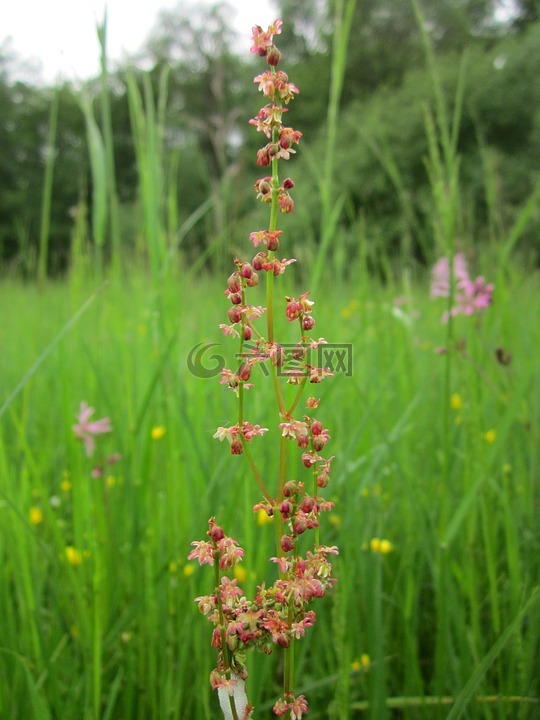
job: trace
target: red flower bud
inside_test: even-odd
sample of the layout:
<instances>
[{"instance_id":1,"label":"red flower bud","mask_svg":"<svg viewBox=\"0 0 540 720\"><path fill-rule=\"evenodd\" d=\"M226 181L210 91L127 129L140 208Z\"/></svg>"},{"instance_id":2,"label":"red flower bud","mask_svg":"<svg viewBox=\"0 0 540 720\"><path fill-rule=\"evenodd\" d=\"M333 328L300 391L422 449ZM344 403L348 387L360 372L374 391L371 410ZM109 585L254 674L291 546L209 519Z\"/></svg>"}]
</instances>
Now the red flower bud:
<instances>
[{"instance_id":1,"label":"red flower bud","mask_svg":"<svg viewBox=\"0 0 540 720\"><path fill-rule=\"evenodd\" d=\"M323 428L322 423L318 421L314 421L311 426L311 433L315 436L320 435L322 432Z\"/></svg>"},{"instance_id":2,"label":"red flower bud","mask_svg":"<svg viewBox=\"0 0 540 720\"><path fill-rule=\"evenodd\" d=\"M219 526L212 522L209 529L208 534L214 542L218 542L225 537L223 529Z\"/></svg>"},{"instance_id":3,"label":"red flower bud","mask_svg":"<svg viewBox=\"0 0 540 720\"><path fill-rule=\"evenodd\" d=\"M324 488L328 485L329 479L329 477L327 473L323 472L317 478L317 486L320 488Z\"/></svg>"},{"instance_id":4,"label":"red flower bud","mask_svg":"<svg viewBox=\"0 0 540 720\"><path fill-rule=\"evenodd\" d=\"M231 323L235 324L241 321L242 315L241 311L240 306L234 305L228 310L228 317Z\"/></svg>"},{"instance_id":5,"label":"red flower bud","mask_svg":"<svg viewBox=\"0 0 540 720\"><path fill-rule=\"evenodd\" d=\"M289 535L283 535L280 540L280 545L283 551L287 552L291 551L294 547L295 542L293 536Z\"/></svg>"},{"instance_id":6,"label":"red flower bud","mask_svg":"<svg viewBox=\"0 0 540 720\"><path fill-rule=\"evenodd\" d=\"M269 166L271 163L271 158L267 146L266 146L257 151L257 164L261 166Z\"/></svg>"},{"instance_id":7,"label":"red flower bud","mask_svg":"<svg viewBox=\"0 0 540 720\"><path fill-rule=\"evenodd\" d=\"M239 455L243 454L243 445L241 441L242 440L233 440L231 444L231 454L235 455Z\"/></svg>"},{"instance_id":8,"label":"red flower bud","mask_svg":"<svg viewBox=\"0 0 540 720\"><path fill-rule=\"evenodd\" d=\"M244 327L244 340L248 340L247 341L251 340L252 336L252 331L250 326L246 325Z\"/></svg>"},{"instance_id":9,"label":"red flower bud","mask_svg":"<svg viewBox=\"0 0 540 720\"><path fill-rule=\"evenodd\" d=\"M232 273L229 277L227 281L227 287L231 293L237 293L241 291L241 283L239 277L237 273Z\"/></svg>"},{"instance_id":10,"label":"red flower bud","mask_svg":"<svg viewBox=\"0 0 540 720\"><path fill-rule=\"evenodd\" d=\"M294 187L294 183L292 179L290 178L286 178L283 183L283 187L284 189L289 190L293 188Z\"/></svg>"},{"instance_id":11,"label":"red flower bud","mask_svg":"<svg viewBox=\"0 0 540 720\"><path fill-rule=\"evenodd\" d=\"M263 253L257 253L254 257L252 262L253 266L253 268L257 271L259 271L263 269L263 265L266 260L266 255Z\"/></svg>"},{"instance_id":12,"label":"red flower bud","mask_svg":"<svg viewBox=\"0 0 540 720\"><path fill-rule=\"evenodd\" d=\"M240 292L230 293L229 298L230 300L233 305L238 305L242 303L242 295Z\"/></svg>"},{"instance_id":13,"label":"red flower bud","mask_svg":"<svg viewBox=\"0 0 540 720\"><path fill-rule=\"evenodd\" d=\"M245 382L248 381L251 375L251 369L249 365L245 364L243 365L242 365L238 374L238 376L241 380Z\"/></svg>"},{"instance_id":14,"label":"red flower bud","mask_svg":"<svg viewBox=\"0 0 540 720\"><path fill-rule=\"evenodd\" d=\"M252 267L249 263L245 262L242 265L240 273L243 278L248 279L250 278L253 272L253 268Z\"/></svg>"},{"instance_id":15,"label":"red flower bud","mask_svg":"<svg viewBox=\"0 0 540 720\"><path fill-rule=\"evenodd\" d=\"M302 322L302 326L303 330L309 331L312 330L315 324L315 320L312 316L308 315L303 318Z\"/></svg>"},{"instance_id":16,"label":"red flower bud","mask_svg":"<svg viewBox=\"0 0 540 720\"><path fill-rule=\"evenodd\" d=\"M283 492L285 497L293 497L298 493L298 489L297 485L295 481L287 481L284 486Z\"/></svg>"},{"instance_id":17,"label":"red flower bud","mask_svg":"<svg viewBox=\"0 0 540 720\"><path fill-rule=\"evenodd\" d=\"M321 436L315 436L313 439L313 443L314 449L318 452L320 452L323 448L325 444L325 439Z\"/></svg>"},{"instance_id":18,"label":"red flower bud","mask_svg":"<svg viewBox=\"0 0 540 720\"><path fill-rule=\"evenodd\" d=\"M302 454L302 461L305 467L310 468L314 465L316 461L312 454L307 452Z\"/></svg>"},{"instance_id":19,"label":"red flower bud","mask_svg":"<svg viewBox=\"0 0 540 720\"><path fill-rule=\"evenodd\" d=\"M282 648L288 648L290 645L290 638L285 634L284 633L280 633L277 637L277 644Z\"/></svg>"},{"instance_id":20,"label":"red flower bud","mask_svg":"<svg viewBox=\"0 0 540 720\"><path fill-rule=\"evenodd\" d=\"M301 303L295 300L289 300L289 301L286 307L286 315L288 320L291 321L296 319L299 317L302 310L302 306Z\"/></svg>"},{"instance_id":21,"label":"red flower bud","mask_svg":"<svg viewBox=\"0 0 540 720\"><path fill-rule=\"evenodd\" d=\"M274 238L269 238L267 242L267 249L270 251L274 252L278 250L279 246L279 239L276 237L272 237Z\"/></svg>"},{"instance_id":22,"label":"red flower bud","mask_svg":"<svg viewBox=\"0 0 540 720\"><path fill-rule=\"evenodd\" d=\"M293 525L293 529L296 534L299 535L305 532L308 527L307 520L304 515L298 515L294 517Z\"/></svg>"},{"instance_id":23,"label":"red flower bud","mask_svg":"<svg viewBox=\"0 0 540 720\"><path fill-rule=\"evenodd\" d=\"M251 277L247 279L246 283L248 287L254 287L258 285L259 279L258 275L256 273L252 273Z\"/></svg>"},{"instance_id":24,"label":"red flower bud","mask_svg":"<svg viewBox=\"0 0 540 720\"><path fill-rule=\"evenodd\" d=\"M291 502L288 500L284 500L280 505L280 506L279 510L282 515L284 520L285 520L289 519L290 515L291 512L293 507Z\"/></svg>"},{"instance_id":25,"label":"red flower bud","mask_svg":"<svg viewBox=\"0 0 540 720\"><path fill-rule=\"evenodd\" d=\"M278 65L281 58L281 54L279 50L275 46L271 46L267 52L267 62L269 66L275 67Z\"/></svg>"},{"instance_id":26,"label":"red flower bud","mask_svg":"<svg viewBox=\"0 0 540 720\"><path fill-rule=\"evenodd\" d=\"M311 512L316 504L314 498L310 496L307 496L303 498L301 503L300 508L306 514Z\"/></svg>"}]
</instances>

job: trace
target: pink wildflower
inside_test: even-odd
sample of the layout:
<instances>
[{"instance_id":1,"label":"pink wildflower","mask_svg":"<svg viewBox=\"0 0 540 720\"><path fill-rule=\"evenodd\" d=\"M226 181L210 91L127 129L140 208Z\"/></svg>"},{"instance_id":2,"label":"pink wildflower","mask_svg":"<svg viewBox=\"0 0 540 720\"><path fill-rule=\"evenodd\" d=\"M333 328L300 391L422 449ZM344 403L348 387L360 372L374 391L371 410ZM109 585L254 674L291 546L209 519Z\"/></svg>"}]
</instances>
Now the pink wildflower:
<instances>
[{"instance_id":1,"label":"pink wildflower","mask_svg":"<svg viewBox=\"0 0 540 720\"><path fill-rule=\"evenodd\" d=\"M219 327L223 332L225 336L226 336L230 335L234 337L239 337L239 333L238 332L234 327L234 326L222 323L218 325L220 326Z\"/></svg>"},{"instance_id":2,"label":"pink wildflower","mask_svg":"<svg viewBox=\"0 0 540 720\"><path fill-rule=\"evenodd\" d=\"M494 286L485 282L484 277L478 277L473 281L469 276L466 262L462 253L455 253L453 264L453 275L456 288L455 296L456 304L442 315L442 321L447 322L450 316L462 315L471 315L485 310L491 303ZM443 256L434 266L432 270L431 297L450 297L450 283L451 277L449 259Z\"/></svg>"},{"instance_id":3,"label":"pink wildflower","mask_svg":"<svg viewBox=\"0 0 540 720\"><path fill-rule=\"evenodd\" d=\"M227 439L229 443L232 443L234 439L236 439L240 432L238 425L227 427L218 427L213 437L220 440L220 442Z\"/></svg>"},{"instance_id":4,"label":"pink wildflower","mask_svg":"<svg viewBox=\"0 0 540 720\"><path fill-rule=\"evenodd\" d=\"M247 442L250 442L253 437L258 436L262 436L266 432L268 432L268 428L262 428L257 424L253 425L248 422L244 422L243 427L243 434Z\"/></svg>"},{"instance_id":5,"label":"pink wildflower","mask_svg":"<svg viewBox=\"0 0 540 720\"><path fill-rule=\"evenodd\" d=\"M244 550L238 546L238 544L233 538L225 537L217 543L217 549L219 552L219 569L226 570L232 567L241 561L241 559L244 555ZM187 559L191 559L189 555Z\"/></svg>"},{"instance_id":6,"label":"pink wildflower","mask_svg":"<svg viewBox=\"0 0 540 720\"><path fill-rule=\"evenodd\" d=\"M450 265L447 257L442 257L437 261L432 270L431 298L442 297L448 297L450 294ZM467 265L464 257L462 253L456 253L453 264L454 279L457 283L469 279Z\"/></svg>"},{"instance_id":7,"label":"pink wildflower","mask_svg":"<svg viewBox=\"0 0 540 720\"><path fill-rule=\"evenodd\" d=\"M493 284L487 284L483 277L478 277L473 281L467 278L459 282L458 285L460 291L456 296L458 304L454 310L454 314L462 313L460 314L470 315L483 310L490 306L492 301Z\"/></svg>"},{"instance_id":8,"label":"pink wildflower","mask_svg":"<svg viewBox=\"0 0 540 720\"><path fill-rule=\"evenodd\" d=\"M273 36L281 33L282 19L276 19L268 28L266 32L258 25L252 27L252 45L250 49L250 53L257 53L262 57L266 56L268 51L273 43Z\"/></svg>"},{"instance_id":9,"label":"pink wildflower","mask_svg":"<svg viewBox=\"0 0 540 720\"><path fill-rule=\"evenodd\" d=\"M106 417L96 421L90 422L89 420L94 412L94 408L88 406L87 402L81 401L79 414L77 417L78 423L72 426L76 437L82 441L85 447L86 454L89 458L93 454L95 447L95 443L94 436L100 434L111 432L112 429L110 419Z\"/></svg>"},{"instance_id":10,"label":"pink wildflower","mask_svg":"<svg viewBox=\"0 0 540 720\"><path fill-rule=\"evenodd\" d=\"M188 560L196 559L200 565L207 564L212 565L214 561L214 555L215 549L213 543L206 541L194 541L190 544L196 548L190 552L188 556Z\"/></svg>"},{"instance_id":11,"label":"pink wildflower","mask_svg":"<svg viewBox=\"0 0 540 720\"><path fill-rule=\"evenodd\" d=\"M292 720L301 720L303 714L307 714L308 710L308 704L304 696L301 695L296 698L291 695L287 695L287 701L281 698L276 702L273 708L274 715L283 716L287 711L291 711L290 718Z\"/></svg>"}]
</instances>

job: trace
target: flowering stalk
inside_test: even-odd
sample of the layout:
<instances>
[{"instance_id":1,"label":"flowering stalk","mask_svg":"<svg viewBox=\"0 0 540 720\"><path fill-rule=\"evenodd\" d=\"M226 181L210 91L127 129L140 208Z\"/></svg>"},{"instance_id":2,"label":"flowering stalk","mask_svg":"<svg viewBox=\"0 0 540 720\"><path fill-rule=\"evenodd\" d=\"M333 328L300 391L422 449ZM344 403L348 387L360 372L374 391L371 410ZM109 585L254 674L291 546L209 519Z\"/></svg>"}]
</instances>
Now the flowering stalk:
<instances>
[{"instance_id":1,"label":"flowering stalk","mask_svg":"<svg viewBox=\"0 0 540 720\"><path fill-rule=\"evenodd\" d=\"M218 692L224 717L239 720L252 717L252 709L245 692L247 650L257 649L268 655L276 646L284 650L283 696L274 703L273 714L299 720L309 711L306 697L294 695L294 644L317 619L310 602L322 597L334 582L329 556L337 553L337 548L320 545L319 514L332 509L332 504L319 494L328 483L333 458L322 456L330 436L319 420L309 414L295 417L306 383L317 384L332 373L311 362L311 356L326 340L309 337L315 323L308 291L297 297L285 297L284 308L286 320L298 325L299 339L289 348L275 339L276 281L295 260L277 257L283 232L277 228L279 215L294 212L294 202L290 194L295 184L290 178L279 179L279 163L290 159L303 134L282 123L287 106L299 91L282 70L277 70L281 57L273 38L281 32L282 20L276 20L266 31L254 26L251 51L266 59L268 68L254 79L267 101L250 122L268 141L257 153L257 165L270 168L271 173L255 182L256 197L269 207L269 227L250 233L250 240L257 251L251 262L235 259L235 269L228 279L225 294L230 303L227 324L219 325L225 335L238 338L238 369L222 369L220 382L236 394L238 405L236 424L216 429L215 438L228 441L231 455L244 455L263 498L253 509L274 519L276 538L276 556L269 559L277 565L277 579L269 587L262 581L253 600L247 599L235 580L228 577L225 572L242 559L244 551L210 518L208 534L210 540L194 542L189 558L214 566L215 585L211 595L196 598L200 610L215 626L211 642L218 652L218 663L211 675L211 684ZM246 392L252 388L252 374L259 363L269 368L277 408L276 425L280 432L278 469L273 492L268 470L259 469L251 451L252 439L267 434L268 429L246 420ZM308 475L305 480L288 478L288 455L291 443L296 445ZM249 303L250 295L258 284L260 271L266 274L265 307ZM292 403L288 407L282 385L284 381L297 387ZM320 401L310 396L307 401L308 412L316 410ZM256 322L266 313L266 337ZM306 547L303 536L313 529L313 543Z\"/></svg>"}]
</instances>

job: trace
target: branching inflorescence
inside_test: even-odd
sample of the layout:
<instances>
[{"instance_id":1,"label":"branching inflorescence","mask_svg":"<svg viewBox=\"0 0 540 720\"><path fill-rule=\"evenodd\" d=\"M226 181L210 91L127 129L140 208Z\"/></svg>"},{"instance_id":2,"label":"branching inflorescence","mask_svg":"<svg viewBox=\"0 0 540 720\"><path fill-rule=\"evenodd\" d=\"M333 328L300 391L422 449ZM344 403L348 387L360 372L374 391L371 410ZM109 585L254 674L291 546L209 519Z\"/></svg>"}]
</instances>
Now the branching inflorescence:
<instances>
[{"instance_id":1,"label":"branching inflorescence","mask_svg":"<svg viewBox=\"0 0 540 720\"><path fill-rule=\"evenodd\" d=\"M310 604L317 598L321 598L334 582L330 560L337 548L320 545L319 516L333 506L319 494L328 484L332 459L324 454L330 433L311 413L317 409L320 400L310 396L307 400L308 415L294 417L306 384L317 384L332 373L310 361L318 347L327 342L322 338L314 339L308 334L314 329L313 304L307 291L297 298L285 297L284 310L287 321L298 324L299 339L288 347L276 341L275 333L274 279L282 275L294 259L281 259L276 255L282 240L282 230L276 229L279 213L291 213L295 207L290 192L295 185L289 177L279 181L278 162L289 160L301 138L301 133L283 124L286 107L299 91L278 68L281 56L274 43L274 36L280 34L282 22L277 19L266 31L254 26L251 51L266 59L268 68L254 79L267 102L250 122L269 141L257 152L257 165L270 168L270 174L255 182L256 197L269 207L269 228L252 232L249 239L257 251L251 262L235 259L235 271L228 278L225 294L229 301L228 323L220 325L225 335L237 338L239 364L237 370L223 369L220 382L235 392L238 406L237 420L233 425L218 428L214 438L227 441L232 454L245 456L263 498L253 509L273 518L276 534L276 556L269 559L277 565L277 577L272 585L260 584L253 600L247 599L236 580L226 574L243 558L244 550L211 517L206 540L192 543L194 548L188 557L213 566L215 583L210 595L195 598L200 610L214 626L212 642L218 653L218 662L210 677L212 687L217 689L225 719L242 720L253 716L245 690L247 650L255 648L269 655L277 645L284 653L283 695L274 703L273 714L299 720L308 710L306 697L293 694L294 645L317 620ZM247 420L245 416L245 393L250 388L253 369L260 362L268 367L276 400L280 434L277 479L272 491L265 473L260 472L251 451L251 441L269 430ZM288 452L291 445L297 446L306 475L301 479L288 478ZM266 280L266 307L250 303L250 295L258 284L260 272ZM310 532L313 542L301 553L302 537ZM294 386L290 396L284 392L283 382ZM263 316L266 320L266 332L260 327Z\"/></svg>"}]
</instances>

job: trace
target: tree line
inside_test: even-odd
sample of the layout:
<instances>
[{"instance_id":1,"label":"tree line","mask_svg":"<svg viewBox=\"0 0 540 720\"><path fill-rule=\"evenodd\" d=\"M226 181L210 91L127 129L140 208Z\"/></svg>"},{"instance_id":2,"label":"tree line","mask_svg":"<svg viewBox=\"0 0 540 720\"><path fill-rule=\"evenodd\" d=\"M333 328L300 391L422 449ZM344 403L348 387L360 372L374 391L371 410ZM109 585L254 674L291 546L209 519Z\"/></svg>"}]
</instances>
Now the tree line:
<instances>
[{"instance_id":1,"label":"tree line","mask_svg":"<svg viewBox=\"0 0 540 720\"><path fill-rule=\"evenodd\" d=\"M181 249L186 258L196 258L218 240L215 257L235 246L234 236L248 231L255 210L250 188L258 173L253 159L260 140L246 121L255 114L258 97L252 86L254 67L229 26L230 9L223 3L206 12L199 8L163 12L136 61L107 72L105 94L101 77L89 81L81 88L66 82L54 88L14 79L15 62L4 44L0 49L0 260L3 267L34 274L41 243L46 239L48 272L57 274L68 266L76 229L83 221L85 242L92 244L96 230L91 208L95 204L96 176L92 166L91 113L97 134L105 132L103 103L109 104L120 245L129 255L141 240L141 157L136 145L136 112L130 98L129 81L139 88L145 121L159 124L166 195L162 210L172 236L182 227ZM540 1L503 3L492 0L422 0L423 33L414 4L397 0L364 0L355 4L350 30L336 141L334 194L343 201L339 221L344 253L355 253L359 218L380 238L391 256L408 236L408 247L419 259L427 259L433 246L429 226L430 181L425 162L427 151L426 114L433 103L432 69L426 63L425 37L428 33L449 115L460 105L458 147L464 204L469 222L467 230L479 239L505 231L537 186L540 148ZM317 244L320 203L315 188L327 137L327 109L332 80L331 62L337 0L281 0L279 13L286 28L280 40L289 76L301 90L301 99L290 112L291 124L303 132L302 147L294 168L300 212L291 217L290 230L299 243L307 235ZM533 214L525 237L534 255L540 220ZM50 169L50 205L44 225L47 163ZM105 227L104 252L110 251L111 227Z\"/></svg>"}]
</instances>

